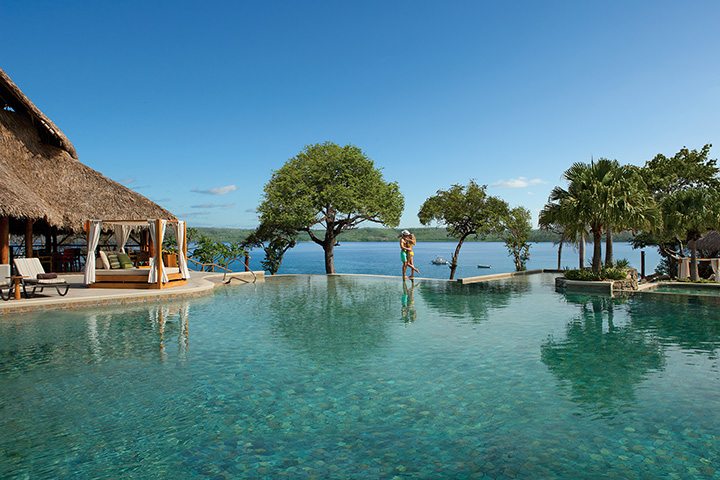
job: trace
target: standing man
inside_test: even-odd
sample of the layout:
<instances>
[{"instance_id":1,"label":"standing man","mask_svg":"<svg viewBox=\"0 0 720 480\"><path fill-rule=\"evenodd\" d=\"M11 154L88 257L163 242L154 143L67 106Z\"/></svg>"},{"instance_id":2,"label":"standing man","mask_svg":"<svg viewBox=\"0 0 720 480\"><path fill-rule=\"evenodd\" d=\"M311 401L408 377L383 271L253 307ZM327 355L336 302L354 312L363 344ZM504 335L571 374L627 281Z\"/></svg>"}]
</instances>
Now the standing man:
<instances>
[{"instance_id":1,"label":"standing man","mask_svg":"<svg viewBox=\"0 0 720 480\"><path fill-rule=\"evenodd\" d=\"M402 277L404 281L406 278L406 273L408 265L408 248L406 239L411 233L407 230L403 230L399 236L400 242L399 240L401 250L400 257L402 264Z\"/></svg>"}]
</instances>

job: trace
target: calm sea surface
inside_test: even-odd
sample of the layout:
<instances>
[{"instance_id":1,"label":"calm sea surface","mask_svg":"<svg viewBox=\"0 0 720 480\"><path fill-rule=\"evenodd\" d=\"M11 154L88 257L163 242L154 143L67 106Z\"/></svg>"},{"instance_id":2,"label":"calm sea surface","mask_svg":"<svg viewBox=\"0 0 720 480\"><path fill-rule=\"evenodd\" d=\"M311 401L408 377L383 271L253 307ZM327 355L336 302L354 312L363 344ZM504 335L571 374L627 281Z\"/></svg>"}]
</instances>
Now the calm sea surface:
<instances>
[{"instance_id":1,"label":"calm sea surface","mask_svg":"<svg viewBox=\"0 0 720 480\"><path fill-rule=\"evenodd\" d=\"M335 264L337 273L349 273L395 275L400 275L401 265L398 244L393 242L346 242L335 248ZM462 277L514 271L514 264L503 243L497 242L470 242L463 245L460 255L457 277ZM324 273L323 249L314 243L303 242L286 254L279 273ZM415 264L421 271L421 277L444 278L449 277L449 267L432 265L431 260L440 255L449 260L455 247L455 243L447 242L418 243L415 249ZM557 268L557 246L549 242L532 244L528 269ZM635 250L629 243L615 243L613 256L617 259L627 258L633 267L640 268L640 250ZM578 250L566 244L563 248L562 267L576 268L578 264ZM646 273L652 273L660 259L656 249L646 249ZM251 265L253 269L261 269L262 250L258 249L252 252ZM592 252L592 243L586 249L586 265L590 264ZM492 266L490 269L478 268L479 264Z\"/></svg>"}]
</instances>

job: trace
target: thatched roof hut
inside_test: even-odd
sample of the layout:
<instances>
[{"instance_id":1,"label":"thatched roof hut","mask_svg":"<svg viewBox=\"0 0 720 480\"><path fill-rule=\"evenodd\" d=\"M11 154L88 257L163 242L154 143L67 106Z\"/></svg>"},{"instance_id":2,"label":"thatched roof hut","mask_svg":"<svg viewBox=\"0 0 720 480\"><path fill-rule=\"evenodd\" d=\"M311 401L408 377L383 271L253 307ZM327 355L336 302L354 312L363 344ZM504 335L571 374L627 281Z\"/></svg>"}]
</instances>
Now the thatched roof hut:
<instances>
[{"instance_id":1,"label":"thatched roof hut","mask_svg":"<svg viewBox=\"0 0 720 480\"><path fill-rule=\"evenodd\" d=\"M703 252L704 255L718 255L714 252L720 252L720 233L717 231L711 231L706 234L700 239L696 242L696 246L699 251Z\"/></svg>"},{"instance_id":2,"label":"thatched roof hut","mask_svg":"<svg viewBox=\"0 0 720 480\"><path fill-rule=\"evenodd\" d=\"M171 219L175 218L172 214L147 198L106 177L80 162L74 147L62 131L31 102L0 68L0 217L10 217L9 227L12 232L23 232L27 219L40 223L35 228L54 228L66 232L80 233L86 220L96 218L160 218Z\"/></svg>"}]
</instances>

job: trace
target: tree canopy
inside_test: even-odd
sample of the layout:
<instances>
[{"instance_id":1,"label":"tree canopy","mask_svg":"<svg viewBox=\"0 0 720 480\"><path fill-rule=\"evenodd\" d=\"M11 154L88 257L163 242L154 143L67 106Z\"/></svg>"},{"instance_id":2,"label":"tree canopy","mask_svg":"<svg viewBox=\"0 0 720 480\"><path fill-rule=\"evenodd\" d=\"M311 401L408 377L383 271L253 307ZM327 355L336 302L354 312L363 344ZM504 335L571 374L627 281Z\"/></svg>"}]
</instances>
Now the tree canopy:
<instances>
[{"instance_id":1,"label":"tree canopy","mask_svg":"<svg viewBox=\"0 0 720 480\"><path fill-rule=\"evenodd\" d=\"M275 171L264 189L264 198L258 209L261 223L280 226L284 229L306 232L312 241L324 248L326 273L335 273L333 251L338 236L344 231L355 228L363 222L374 222L393 227L398 225L404 206L404 200L397 183L385 181L381 172L359 147L351 145L340 146L330 142L308 146L300 153L286 162L279 170ZM325 234L319 237L316 230L320 226Z\"/></svg>"},{"instance_id":2,"label":"tree canopy","mask_svg":"<svg viewBox=\"0 0 720 480\"><path fill-rule=\"evenodd\" d=\"M505 238L505 245L513 259L516 271L525 271L527 262L530 257L529 250L530 250L529 237L532 230L531 223L531 215L529 210L523 207L516 207L509 211L504 222Z\"/></svg>"},{"instance_id":3,"label":"tree canopy","mask_svg":"<svg viewBox=\"0 0 720 480\"><path fill-rule=\"evenodd\" d=\"M450 271L450 279L454 278L458 263L458 258L461 247L466 238L472 235L476 236L503 232L502 221L508 213L508 203L496 197L487 195L485 185L479 185L472 179L467 186L457 184L452 186L447 190L438 190L436 194L425 200L418 214L419 220L423 225L427 225L434 221L446 227L450 235L459 240L451 260Z\"/></svg>"}]
</instances>

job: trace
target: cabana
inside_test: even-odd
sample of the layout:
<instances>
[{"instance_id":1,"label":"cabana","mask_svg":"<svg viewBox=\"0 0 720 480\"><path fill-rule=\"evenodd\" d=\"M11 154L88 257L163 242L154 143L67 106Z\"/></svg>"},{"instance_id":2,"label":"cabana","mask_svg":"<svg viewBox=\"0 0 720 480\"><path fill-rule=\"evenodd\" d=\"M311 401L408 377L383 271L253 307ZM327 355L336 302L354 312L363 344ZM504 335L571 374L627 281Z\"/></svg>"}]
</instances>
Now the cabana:
<instances>
[{"instance_id":1,"label":"cabana","mask_svg":"<svg viewBox=\"0 0 720 480\"><path fill-rule=\"evenodd\" d=\"M11 264L14 256L34 257L43 255L51 260L48 266L52 268L52 259L62 255L63 242L83 232L86 219L91 218L173 219L174 215L149 199L110 179L80 162L74 146L61 130L30 101L4 71L0 68L0 264ZM10 235L24 237L24 241L11 252ZM44 235L43 252L34 251L34 240Z\"/></svg>"},{"instance_id":2,"label":"cabana","mask_svg":"<svg viewBox=\"0 0 720 480\"><path fill-rule=\"evenodd\" d=\"M185 285L190 276L187 264L187 235L185 222L174 219L155 219L153 220L90 220L86 222L88 253L84 274L84 282L88 287L105 288L160 289ZM101 233L104 227L113 229L118 251L124 254L126 243L132 230L143 229L149 231L150 252L149 265L120 268L100 268L96 255ZM163 262L162 248L167 225L173 226L177 243L178 267L166 267ZM105 253L101 250L100 257Z\"/></svg>"}]
</instances>

